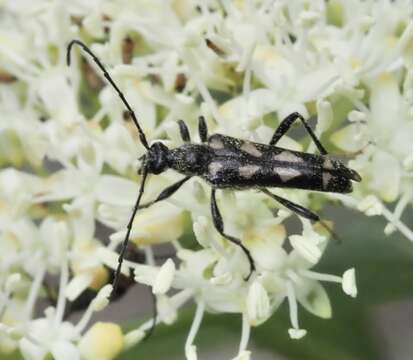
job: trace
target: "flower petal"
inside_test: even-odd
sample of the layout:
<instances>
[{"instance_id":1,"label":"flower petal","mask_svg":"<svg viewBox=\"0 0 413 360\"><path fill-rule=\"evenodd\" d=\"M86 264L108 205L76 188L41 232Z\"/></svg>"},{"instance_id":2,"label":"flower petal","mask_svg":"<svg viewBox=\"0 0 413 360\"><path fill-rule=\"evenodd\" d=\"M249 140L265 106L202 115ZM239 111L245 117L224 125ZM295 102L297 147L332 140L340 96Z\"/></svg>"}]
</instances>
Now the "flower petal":
<instances>
[{"instance_id":1,"label":"flower petal","mask_svg":"<svg viewBox=\"0 0 413 360\"><path fill-rule=\"evenodd\" d=\"M249 321L252 326L256 326L260 324L266 320L270 315L270 303L268 295L265 289L259 281L254 281L250 287L248 293L246 301L247 307L247 312Z\"/></svg>"},{"instance_id":2,"label":"flower petal","mask_svg":"<svg viewBox=\"0 0 413 360\"><path fill-rule=\"evenodd\" d=\"M88 330L79 343L79 350L82 356L82 358L89 359L110 360L115 358L121 351L124 345L124 338L120 326L116 324L107 322L97 322Z\"/></svg>"},{"instance_id":3,"label":"flower petal","mask_svg":"<svg viewBox=\"0 0 413 360\"><path fill-rule=\"evenodd\" d=\"M169 258L162 266L159 271L155 279L152 289L153 294L159 295L164 294L169 290L172 284L174 277L176 268L175 267L175 263Z\"/></svg>"},{"instance_id":4,"label":"flower petal","mask_svg":"<svg viewBox=\"0 0 413 360\"><path fill-rule=\"evenodd\" d=\"M297 298L304 308L315 315L324 319L331 318L332 313L331 304L328 296L324 288L318 281L306 280L306 284L302 287L298 286L297 294Z\"/></svg>"},{"instance_id":5,"label":"flower petal","mask_svg":"<svg viewBox=\"0 0 413 360\"><path fill-rule=\"evenodd\" d=\"M354 298L357 296L357 290L355 273L355 269L351 268L344 272L343 276L342 285L343 291L348 295Z\"/></svg>"}]
</instances>

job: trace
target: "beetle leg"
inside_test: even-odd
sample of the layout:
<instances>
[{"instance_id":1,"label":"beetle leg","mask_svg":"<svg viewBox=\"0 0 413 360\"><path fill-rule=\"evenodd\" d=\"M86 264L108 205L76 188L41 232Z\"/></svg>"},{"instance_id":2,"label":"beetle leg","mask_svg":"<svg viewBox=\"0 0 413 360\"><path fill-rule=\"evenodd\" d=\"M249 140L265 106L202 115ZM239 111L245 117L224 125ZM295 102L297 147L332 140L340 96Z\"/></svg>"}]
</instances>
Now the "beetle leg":
<instances>
[{"instance_id":1,"label":"beetle leg","mask_svg":"<svg viewBox=\"0 0 413 360\"><path fill-rule=\"evenodd\" d=\"M178 123L181 137L184 142L190 142L190 136L189 131L187 126L183 120L178 120Z\"/></svg>"},{"instance_id":2,"label":"beetle leg","mask_svg":"<svg viewBox=\"0 0 413 360\"><path fill-rule=\"evenodd\" d=\"M250 271L246 279L247 281L255 270L255 264L250 252L242 243L240 240L227 234L225 234L224 229L224 225L222 217L216 201L216 189L212 188L211 193L211 212L214 225L217 230L220 234L222 236L231 242L235 244L241 248L247 257L250 265Z\"/></svg>"},{"instance_id":3,"label":"beetle leg","mask_svg":"<svg viewBox=\"0 0 413 360\"><path fill-rule=\"evenodd\" d=\"M158 196L155 200L145 203L139 206L139 209L143 209L149 207L155 203L166 199L173 195L183 184L191 178L191 176L188 176L171 185L165 188Z\"/></svg>"},{"instance_id":4,"label":"beetle leg","mask_svg":"<svg viewBox=\"0 0 413 360\"><path fill-rule=\"evenodd\" d=\"M294 112L287 116L280 124L276 130L269 144L275 146L282 136L286 134L286 133L297 119L300 119L302 123L314 142L318 149L321 154L326 155L327 153L326 149L325 149L316 136L305 120L302 115L297 112Z\"/></svg>"},{"instance_id":5,"label":"beetle leg","mask_svg":"<svg viewBox=\"0 0 413 360\"><path fill-rule=\"evenodd\" d=\"M207 142L208 134L208 130L206 122L204 117L203 116L199 116L198 123L198 129L201 142Z\"/></svg>"},{"instance_id":6,"label":"beetle leg","mask_svg":"<svg viewBox=\"0 0 413 360\"><path fill-rule=\"evenodd\" d=\"M318 222L320 220L319 216L306 208L272 193L269 190L265 189L260 189L260 191L269 196L273 199L281 204L291 211L297 214L298 215L303 217L312 221Z\"/></svg>"},{"instance_id":7,"label":"beetle leg","mask_svg":"<svg viewBox=\"0 0 413 360\"><path fill-rule=\"evenodd\" d=\"M291 211L311 221L317 222L323 226L337 242L340 243L342 242L341 238L323 221L321 220L319 216L306 208L276 195L272 193L266 189L260 189L260 191L271 197L273 199L280 203Z\"/></svg>"}]
</instances>

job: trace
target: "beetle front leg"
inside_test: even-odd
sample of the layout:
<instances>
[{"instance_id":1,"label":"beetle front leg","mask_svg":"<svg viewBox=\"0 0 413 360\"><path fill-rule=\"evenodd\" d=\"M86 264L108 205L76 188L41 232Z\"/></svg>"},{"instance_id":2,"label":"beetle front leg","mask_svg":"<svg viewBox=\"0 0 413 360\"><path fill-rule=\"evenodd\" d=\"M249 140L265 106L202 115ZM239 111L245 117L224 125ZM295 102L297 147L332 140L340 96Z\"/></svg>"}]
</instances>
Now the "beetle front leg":
<instances>
[{"instance_id":1,"label":"beetle front leg","mask_svg":"<svg viewBox=\"0 0 413 360\"><path fill-rule=\"evenodd\" d=\"M300 120L311 137L315 144L321 154L326 155L327 153L326 149L323 146L311 128L307 123L302 115L297 112L294 112L286 117L280 124L276 130L269 144L275 146L276 144L286 133L290 128L294 122L298 119Z\"/></svg>"},{"instance_id":2,"label":"beetle front leg","mask_svg":"<svg viewBox=\"0 0 413 360\"><path fill-rule=\"evenodd\" d=\"M250 265L250 271L246 279L247 281L255 270L256 270L254 261L249 250L244 246L240 240L225 233L224 230L224 225L222 217L216 201L216 189L212 188L211 193L211 212L214 225L217 230L220 234L222 236L231 242L235 244L241 248L247 257Z\"/></svg>"},{"instance_id":3,"label":"beetle front leg","mask_svg":"<svg viewBox=\"0 0 413 360\"><path fill-rule=\"evenodd\" d=\"M191 178L191 176L188 176L171 185L165 188L158 196L155 200L145 203L139 206L139 209L143 209L149 207L157 202L164 200L168 198L174 194L183 184Z\"/></svg>"}]
</instances>

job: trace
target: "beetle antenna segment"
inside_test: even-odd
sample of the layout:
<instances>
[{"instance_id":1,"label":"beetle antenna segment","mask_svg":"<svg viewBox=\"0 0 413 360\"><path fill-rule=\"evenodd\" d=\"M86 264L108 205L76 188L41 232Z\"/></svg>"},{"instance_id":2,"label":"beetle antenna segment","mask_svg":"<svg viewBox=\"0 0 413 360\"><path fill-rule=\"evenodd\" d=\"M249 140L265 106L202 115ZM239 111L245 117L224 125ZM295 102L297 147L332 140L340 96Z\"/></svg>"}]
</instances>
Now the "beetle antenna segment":
<instances>
[{"instance_id":1,"label":"beetle antenna segment","mask_svg":"<svg viewBox=\"0 0 413 360\"><path fill-rule=\"evenodd\" d=\"M120 277L123 260L128 244L130 236L132 225L136 214L139 208L140 203L142 196L144 192L145 183L148 175L146 168L143 168L142 181L137 199L131 216L127 226L127 230L124 241L123 241L121 250L119 255L117 268L115 272L112 291L109 299L113 299L114 295L116 292Z\"/></svg>"},{"instance_id":2,"label":"beetle antenna segment","mask_svg":"<svg viewBox=\"0 0 413 360\"><path fill-rule=\"evenodd\" d=\"M70 66L71 60L70 55L73 45L77 45L81 47L87 54L91 56L94 61L103 73L105 77L115 90L126 107L136 126L138 130L140 139L144 147L149 150L149 146L145 135L140 125L134 112L123 94L113 80L103 65L100 61L86 45L82 42L78 40L72 40L69 44L67 48L67 55L66 59L67 61L67 65Z\"/></svg>"}]
</instances>

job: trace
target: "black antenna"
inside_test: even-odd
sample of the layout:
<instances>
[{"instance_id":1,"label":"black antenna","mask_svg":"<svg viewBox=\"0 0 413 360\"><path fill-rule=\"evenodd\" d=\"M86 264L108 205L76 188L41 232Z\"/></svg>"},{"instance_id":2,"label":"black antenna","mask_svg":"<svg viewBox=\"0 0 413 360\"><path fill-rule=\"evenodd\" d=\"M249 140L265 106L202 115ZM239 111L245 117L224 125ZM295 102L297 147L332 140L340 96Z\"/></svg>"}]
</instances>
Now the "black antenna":
<instances>
[{"instance_id":1,"label":"black antenna","mask_svg":"<svg viewBox=\"0 0 413 360\"><path fill-rule=\"evenodd\" d=\"M127 101L125 97L113 80L101 62L85 44L78 40L72 40L67 47L67 65L70 66L71 60L70 56L73 45L79 45L86 53L90 55L96 64L101 70L107 80L115 90L126 107L135 124L138 131L140 139L144 147L149 151L149 146L145 135L141 127L133 110ZM111 301L114 298L119 282L124 257L129 241L132 225L140 204L141 199L144 192L144 189L148 173L144 166L142 173L142 180L137 199L131 216L127 226L127 230L118 259L118 265L115 271L112 290L110 296ZM157 320L157 307L156 296L151 292L153 299L153 322L151 327L145 337L146 340L151 336L155 328Z\"/></svg>"},{"instance_id":2,"label":"black antenna","mask_svg":"<svg viewBox=\"0 0 413 360\"><path fill-rule=\"evenodd\" d=\"M82 48L86 53L90 55L99 68L100 68L108 82L111 84L118 94L123 103L126 107L136 126L138 130L140 139L144 147L149 150L149 146L144 133L138 122L137 118L134 112L121 91L112 79L101 62L86 45L82 42L78 40L72 40L69 44L67 48L67 65L70 66L71 61L70 55L72 47L76 44Z\"/></svg>"},{"instance_id":3,"label":"black antenna","mask_svg":"<svg viewBox=\"0 0 413 360\"><path fill-rule=\"evenodd\" d=\"M118 259L118 265L114 275L113 287L111 292L110 299L114 299L113 298L118 286L123 260L128 244L132 226L135 216L138 210L141 199L144 192L145 183L147 178L147 172L145 167L143 167L142 182L140 187L138 196L131 216L129 222L127 226L127 230Z\"/></svg>"}]
</instances>

